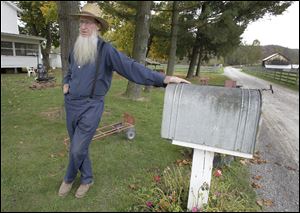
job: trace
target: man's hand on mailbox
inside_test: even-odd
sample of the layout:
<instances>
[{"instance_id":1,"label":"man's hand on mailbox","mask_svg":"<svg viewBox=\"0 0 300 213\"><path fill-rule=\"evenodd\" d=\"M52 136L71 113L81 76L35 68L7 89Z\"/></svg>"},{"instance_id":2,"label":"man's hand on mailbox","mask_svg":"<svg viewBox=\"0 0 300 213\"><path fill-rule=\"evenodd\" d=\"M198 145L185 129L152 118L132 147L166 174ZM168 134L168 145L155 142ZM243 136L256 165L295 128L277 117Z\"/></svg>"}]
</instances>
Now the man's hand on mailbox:
<instances>
[{"instance_id":1,"label":"man's hand on mailbox","mask_svg":"<svg viewBox=\"0 0 300 213\"><path fill-rule=\"evenodd\" d=\"M165 85L166 84L173 83L185 83L190 84L192 83L184 79L174 76L166 76L164 80Z\"/></svg>"}]
</instances>

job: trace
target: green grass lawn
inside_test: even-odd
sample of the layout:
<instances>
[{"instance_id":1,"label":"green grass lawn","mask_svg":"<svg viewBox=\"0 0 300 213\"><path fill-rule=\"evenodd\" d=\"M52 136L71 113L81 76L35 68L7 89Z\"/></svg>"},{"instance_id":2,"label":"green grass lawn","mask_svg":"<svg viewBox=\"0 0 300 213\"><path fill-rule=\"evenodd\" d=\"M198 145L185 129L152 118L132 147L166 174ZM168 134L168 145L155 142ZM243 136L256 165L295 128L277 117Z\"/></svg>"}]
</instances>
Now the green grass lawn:
<instances>
[{"instance_id":1,"label":"green grass lawn","mask_svg":"<svg viewBox=\"0 0 300 213\"><path fill-rule=\"evenodd\" d=\"M175 164L176 160L184 158L183 154L190 149L173 145L160 137L164 92L164 88L155 88L149 93L143 93L144 101L133 101L126 99L122 95L128 85L126 80L115 74L111 88L105 100L105 110L99 127L121 121L124 111L132 114L136 120L136 138L132 141L128 141L123 133L91 142L90 151L95 183L85 198L77 199L73 196L79 184L79 178L75 183L70 194L64 198L58 197L57 193L65 172L68 161L68 154L63 141L67 134L63 110L63 97L61 87L61 76L60 71L54 72L57 80L55 87L39 90L33 90L29 87L35 81L24 74L1 74L1 211L127 211L136 201L136 195L131 184L142 187L152 186L154 175L162 171L167 167ZM235 177L228 181L235 181Z\"/></svg>"}]
</instances>

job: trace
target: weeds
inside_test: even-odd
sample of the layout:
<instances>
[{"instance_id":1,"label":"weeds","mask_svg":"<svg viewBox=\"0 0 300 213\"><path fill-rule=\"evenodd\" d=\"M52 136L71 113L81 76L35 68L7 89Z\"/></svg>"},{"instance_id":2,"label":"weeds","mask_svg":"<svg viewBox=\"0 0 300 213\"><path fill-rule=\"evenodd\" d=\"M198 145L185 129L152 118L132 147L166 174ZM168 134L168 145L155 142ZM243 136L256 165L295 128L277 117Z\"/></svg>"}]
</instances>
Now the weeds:
<instances>
[{"instance_id":1,"label":"weeds","mask_svg":"<svg viewBox=\"0 0 300 213\"><path fill-rule=\"evenodd\" d=\"M136 191L135 196L137 203L128 210L133 211L162 212L177 212L188 211L197 212L202 211L206 212L233 211L260 211L259 207L255 202L255 193L249 184L248 179L247 169L237 161L234 161L230 167L224 165L222 168L214 168L211 183L208 203L199 208L194 207L190 210L187 209L187 204L189 192L190 169L191 169L190 165L186 166L182 166L174 165L165 169L161 175L161 179L157 179L157 174L154 179L154 183L148 187L143 187Z\"/></svg>"},{"instance_id":2,"label":"weeds","mask_svg":"<svg viewBox=\"0 0 300 213\"><path fill-rule=\"evenodd\" d=\"M179 212L184 211L187 203L189 186L189 180L190 174L188 170L184 167L178 166L172 166L171 168L169 167L166 168L161 175L161 179L154 178L154 182L151 187L147 188L142 188L139 190L137 192L136 198L138 202L136 206L133 209L137 211L164 212Z\"/></svg>"}]
</instances>

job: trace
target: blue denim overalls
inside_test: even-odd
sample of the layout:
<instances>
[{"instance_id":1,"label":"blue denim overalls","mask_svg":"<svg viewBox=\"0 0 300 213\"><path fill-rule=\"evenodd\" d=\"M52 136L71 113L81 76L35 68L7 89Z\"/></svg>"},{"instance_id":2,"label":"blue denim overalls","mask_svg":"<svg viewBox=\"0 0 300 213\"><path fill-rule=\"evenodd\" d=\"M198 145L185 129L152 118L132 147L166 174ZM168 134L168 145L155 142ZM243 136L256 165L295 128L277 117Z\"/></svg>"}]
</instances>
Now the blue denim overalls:
<instances>
[{"instance_id":1,"label":"blue denim overalls","mask_svg":"<svg viewBox=\"0 0 300 213\"><path fill-rule=\"evenodd\" d=\"M92 63L81 66L78 66L75 61L72 52L69 57L69 69L63 80L63 84L69 84L69 93L64 96L65 102L67 129L69 134L70 140L69 164L64 178L65 182L69 183L73 181L77 175L79 170L81 174L81 183L86 184L93 182L91 162L89 158L89 146L101 119L104 108L104 98L110 87L113 73L113 71L117 71L121 75L127 79L138 84L160 87L167 86L163 83L165 75L151 70L124 55L118 51L110 44L105 42L100 38L98 38L98 47L103 45L103 48L98 48L98 55L102 57L100 64L96 63ZM95 81L95 89L91 98L90 96ZM96 76L96 66L99 66L99 72Z\"/></svg>"}]
</instances>

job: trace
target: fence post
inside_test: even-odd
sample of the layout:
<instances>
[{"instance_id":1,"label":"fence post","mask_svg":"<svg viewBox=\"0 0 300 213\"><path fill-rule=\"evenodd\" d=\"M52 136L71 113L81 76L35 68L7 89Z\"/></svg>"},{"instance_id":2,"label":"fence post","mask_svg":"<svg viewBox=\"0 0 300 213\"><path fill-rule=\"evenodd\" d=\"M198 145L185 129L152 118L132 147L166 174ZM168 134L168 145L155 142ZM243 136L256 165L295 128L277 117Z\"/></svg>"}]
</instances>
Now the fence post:
<instances>
[{"instance_id":1,"label":"fence post","mask_svg":"<svg viewBox=\"0 0 300 213\"><path fill-rule=\"evenodd\" d=\"M283 71L281 69L280 74L280 76L279 81L282 82L282 75Z\"/></svg>"},{"instance_id":2,"label":"fence post","mask_svg":"<svg viewBox=\"0 0 300 213\"><path fill-rule=\"evenodd\" d=\"M296 72L297 72L296 77L296 85L299 86L299 67Z\"/></svg>"}]
</instances>

